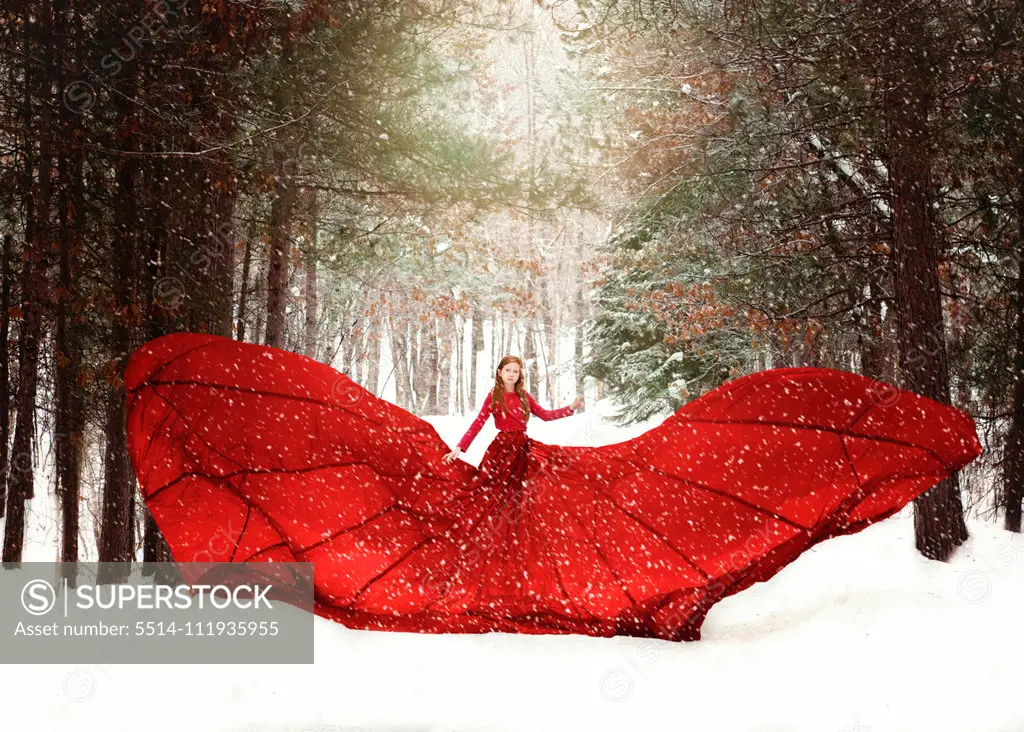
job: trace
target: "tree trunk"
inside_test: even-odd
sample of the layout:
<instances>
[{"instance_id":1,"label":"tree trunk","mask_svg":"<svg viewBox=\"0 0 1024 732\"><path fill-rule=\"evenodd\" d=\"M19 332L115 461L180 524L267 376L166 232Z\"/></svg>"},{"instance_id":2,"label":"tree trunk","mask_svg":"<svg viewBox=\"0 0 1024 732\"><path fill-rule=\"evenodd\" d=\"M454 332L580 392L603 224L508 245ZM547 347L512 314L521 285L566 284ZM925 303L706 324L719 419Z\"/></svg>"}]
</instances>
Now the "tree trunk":
<instances>
[{"instance_id":1,"label":"tree trunk","mask_svg":"<svg viewBox=\"0 0 1024 732\"><path fill-rule=\"evenodd\" d=\"M5 234L3 238L3 248L0 261L2 269L2 283L0 283L0 519L6 515L8 462L9 458L8 450L10 431L10 403L9 340L11 297L11 283L13 275L10 266L14 245L13 235Z\"/></svg>"},{"instance_id":2,"label":"tree trunk","mask_svg":"<svg viewBox=\"0 0 1024 732\"><path fill-rule=\"evenodd\" d=\"M438 353L437 360L438 368L437 409L435 413L445 415L450 414L452 363L452 330L451 325L455 316L450 319L444 319L439 322L437 328L437 345Z\"/></svg>"},{"instance_id":3,"label":"tree trunk","mask_svg":"<svg viewBox=\"0 0 1024 732\"><path fill-rule=\"evenodd\" d=\"M1020 533L1022 521L1022 504L1024 500L1024 145L1018 150L1018 197L1017 206L1018 228L1018 270L1016 286L1016 318L1013 402L1012 420L1008 437L1003 489L1005 508L1004 529Z\"/></svg>"},{"instance_id":4,"label":"tree trunk","mask_svg":"<svg viewBox=\"0 0 1024 732\"><path fill-rule=\"evenodd\" d=\"M71 177L80 170L69 157L60 161L63 200L60 209L59 252L59 281L62 295L57 304L55 323L55 399L56 403L55 434L56 491L62 520L61 525L60 562L78 562L80 474L82 450L81 419L83 399L78 382L81 363L81 350L79 344L79 329L75 323L75 314L81 307L76 288L80 247L77 229L77 206L67 199L73 190L80 188L79 182Z\"/></svg>"},{"instance_id":5,"label":"tree trunk","mask_svg":"<svg viewBox=\"0 0 1024 732\"><path fill-rule=\"evenodd\" d=\"M142 331L150 339L159 337L175 330L168 311L161 307L153 295L157 283L168 275L168 226L165 206L157 206L151 225L144 230L145 244L143 264L140 269L140 289L137 295L143 316ZM143 505L142 509L144 513L143 560L147 563L143 570L145 577L155 573L154 563L169 562L173 559L166 541L147 507ZM151 200L162 201L167 193L168 164L164 161L154 161L149 165L145 189Z\"/></svg>"},{"instance_id":6,"label":"tree trunk","mask_svg":"<svg viewBox=\"0 0 1024 732\"><path fill-rule=\"evenodd\" d=\"M232 320L234 304L235 237L234 222L235 205L237 197L237 177L234 158L227 148L222 148L212 160L214 184L212 192L213 202L213 226L209 235L210 268L212 310L211 332L228 338L232 337ZM230 143L234 133L234 117L228 112L220 108L217 113L217 141L225 145Z\"/></svg>"},{"instance_id":7,"label":"tree trunk","mask_svg":"<svg viewBox=\"0 0 1024 732\"><path fill-rule=\"evenodd\" d=\"M79 382L82 362L82 338L78 315L83 307L77 287L82 246L81 226L84 197L82 147L69 141L80 139L80 117L62 104L59 109L61 138L67 146L58 163L59 181L58 278L61 295L56 304L54 340L55 366L55 447L56 491L61 517L60 561L66 563L79 562L78 539L80 527L80 481L84 440L82 429L84 395ZM67 3L54 16L57 38L72 34L72 43L57 50L56 57L58 88L66 88L68 59L77 67L81 44L81 18L75 3Z\"/></svg>"},{"instance_id":8,"label":"tree trunk","mask_svg":"<svg viewBox=\"0 0 1024 732\"><path fill-rule=\"evenodd\" d=\"M396 384L396 403L404 409L411 410L411 386L408 362L408 344L407 325L403 324L396 326L392 320L389 329L391 336L391 348Z\"/></svg>"},{"instance_id":9,"label":"tree trunk","mask_svg":"<svg viewBox=\"0 0 1024 732\"><path fill-rule=\"evenodd\" d=\"M368 328L367 335L367 345L368 359L366 381L366 388L376 395L380 394L379 376L380 366L380 351L381 347L379 327L375 325L372 329Z\"/></svg>"},{"instance_id":10,"label":"tree trunk","mask_svg":"<svg viewBox=\"0 0 1024 732\"><path fill-rule=\"evenodd\" d=\"M455 414L464 414L466 410L465 389L464 354L465 336L465 320L458 321L454 331L455 341L453 356L453 366L455 377L455 389L453 395Z\"/></svg>"},{"instance_id":11,"label":"tree trunk","mask_svg":"<svg viewBox=\"0 0 1024 732\"><path fill-rule=\"evenodd\" d=\"M517 336L520 325L516 322L503 322L503 333L505 341L500 351L500 356L511 354L514 350L519 352L526 362L525 350L518 348ZM528 381L528 365L527 367L527 373L524 377L524 382ZM496 366L498 360L496 357L494 366Z\"/></svg>"},{"instance_id":12,"label":"tree trunk","mask_svg":"<svg viewBox=\"0 0 1024 732\"><path fill-rule=\"evenodd\" d=\"M339 342L332 361L338 371L347 374L348 353L351 349L352 329L350 317L352 306L347 304L339 320Z\"/></svg>"},{"instance_id":13,"label":"tree trunk","mask_svg":"<svg viewBox=\"0 0 1024 732\"><path fill-rule=\"evenodd\" d=\"M347 339L349 343L349 355L348 366L346 372L353 380L358 381L364 358L363 353L363 349L365 345L364 328L365 317L361 316L356 316L351 328Z\"/></svg>"},{"instance_id":14,"label":"tree trunk","mask_svg":"<svg viewBox=\"0 0 1024 732\"><path fill-rule=\"evenodd\" d=\"M586 314L582 283L577 280L575 298L575 322L574 361L575 395L582 397L585 393L585 384L582 366L583 362ZM581 246L578 250L578 262L582 262L583 253ZM585 411L585 404L579 411Z\"/></svg>"},{"instance_id":15,"label":"tree trunk","mask_svg":"<svg viewBox=\"0 0 1024 732\"><path fill-rule=\"evenodd\" d=\"M142 293L153 293L154 284L166 273L166 250L167 243L160 220L147 233L146 262L142 270ZM143 560L146 564L142 573L147 576L152 574L156 571L150 567L155 563L174 561L169 546L147 507L143 506L145 514L143 544ZM143 308L144 318L144 328L150 339L172 332L164 311L148 306L148 298L140 298L147 306ZM150 179L150 194L156 200L162 200L161 191L163 186L162 175L162 165L158 164Z\"/></svg>"},{"instance_id":16,"label":"tree trunk","mask_svg":"<svg viewBox=\"0 0 1024 732\"><path fill-rule=\"evenodd\" d=\"M308 238L303 247L304 291L304 355L315 359L317 355L318 295L317 288L317 263L319 200L317 189L311 188L306 190L307 206L307 228Z\"/></svg>"},{"instance_id":17,"label":"tree trunk","mask_svg":"<svg viewBox=\"0 0 1024 732\"><path fill-rule=\"evenodd\" d=\"M286 307L292 219L296 194L294 177L294 161L280 140L274 150L276 177L274 198L271 205L270 227L271 231L268 261L265 345L278 348L285 348Z\"/></svg>"},{"instance_id":18,"label":"tree trunk","mask_svg":"<svg viewBox=\"0 0 1024 732\"><path fill-rule=\"evenodd\" d=\"M422 359L419 367L422 372L417 374L417 380L420 385L417 391L417 395L421 405L421 413L432 414L438 414L439 351L438 346L438 318L434 315L430 315L427 323L422 330L421 344Z\"/></svg>"},{"instance_id":19,"label":"tree trunk","mask_svg":"<svg viewBox=\"0 0 1024 732\"><path fill-rule=\"evenodd\" d=\"M471 410L475 407L478 389L477 382L478 361L479 353L484 350L483 327L483 311L479 306L475 306L471 313L471 348L469 368L469 388L467 401ZM494 333L496 333L497 317L492 319L492 345L494 342Z\"/></svg>"},{"instance_id":20,"label":"tree trunk","mask_svg":"<svg viewBox=\"0 0 1024 732\"><path fill-rule=\"evenodd\" d=\"M53 137L51 108L52 90L56 83L52 66L51 37L52 8L49 0L44 0L40 14L41 49L32 48L29 41L30 33L25 34L25 59L32 59L39 50L45 64L42 72L33 71L31 62L25 64L25 93L24 124L26 163L23 182L26 195L26 246L22 275L22 310L23 316L19 352L19 382L17 420L13 445L2 558L3 562L20 563L24 546L26 502L34 496L34 472L32 445L38 372L39 343L42 327L43 305L47 297L46 276L47 250L50 236L51 178L53 159L51 144ZM32 139L39 139L39 174L38 190L32 195ZM38 93L42 101L38 127L32 125L31 104L33 92Z\"/></svg>"},{"instance_id":21,"label":"tree trunk","mask_svg":"<svg viewBox=\"0 0 1024 732\"><path fill-rule=\"evenodd\" d=\"M544 355L545 369L545 390L548 401L553 405L558 397L557 380L557 367L558 363L557 354L558 329L560 324L557 311L549 299L544 319L544 336L546 340L546 347Z\"/></svg>"},{"instance_id":22,"label":"tree trunk","mask_svg":"<svg viewBox=\"0 0 1024 732\"><path fill-rule=\"evenodd\" d=\"M535 340L536 334L531 321L525 324L524 347L523 351L525 364L528 378L527 381L527 389L535 399L540 399L539 388L539 376L535 346Z\"/></svg>"},{"instance_id":23,"label":"tree trunk","mask_svg":"<svg viewBox=\"0 0 1024 732\"><path fill-rule=\"evenodd\" d=\"M409 343L410 353L410 381L412 397L412 410L422 414L422 400L425 389L423 377L425 371L422 367L423 357L424 327L418 323L411 328L411 335Z\"/></svg>"},{"instance_id":24,"label":"tree trunk","mask_svg":"<svg viewBox=\"0 0 1024 732\"><path fill-rule=\"evenodd\" d=\"M504 346L502 332L503 322L496 312L492 317L491 356L491 365L496 366L504 354L503 350ZM493 374L487 381L487 385L492 385L493 381Z\"/></svg>"},{"instance_id":25,"label":"tree trunk","mask_svg":"<svg viewBox=\"0 0 1024 732\"><path fill-rule=\"evenodd\" d=\"M134 302L131 286L135 281L134 264L138 255L138 227L140 159L131 155L120 158L117 165L116 186L115 239L113 243L114 269L113 288L115 309L111 334L110 386L107 393L105 436L106 446L101 533L98 554L98 562L127 562L134 557L134 538L131 531L135 485L126 443L125 424L125 392L123 380L124 368L131 351L131 327ZM129 149L141 149L138 135L132 131L133 122L132 105L137 92L136 65L132 65L119 104L123 128L121 135ZM121 21L126 28L141 10L139 0L130 0L122 8ZM124 575L119 571L103 572L100 581L116 581Z\"/></svg>"},{"instance_id":26,"label":"tree trunk","mask_svg":"<svg viewBox=\"0 0 1024 732\"><path fill-rule=\"evenodd\" d=\"M929 55L923 12L912 10L903 10L898 25L904 36L896 39L899 52L893 64L897 79L886 100L887 136L890 146L890 165L892 192L892 227L895 292L901 386L945 404L950 404L947 361L938 272L937 240L930 209L933 197L931 159L927 121L931 104ZM957 482L955 476L940 483L914 500L916 546L927 558L944 560L968 537Z\"/></svg>"},{"instance_id":27,"label":"tree trunk","mask_svg":"<svg viewBox=\"0 0 1024 732\"><path fill-rule=\"evenodd\" d=\"M246 333L246 315L248 307L250 284L250 272L252 257L252 237L246 237L244 248L239 299L238 314L236 324L236 336L238 341L245 341Z\"/></svg>"},{"instance_id":28,"label":"tree trunk","mask_svg":"<svg viewBox=\"0 0 1024 732\"><path fill-rule=\"evenodd\" d=\"M267 284L265 345L284 349L286 341L286 310L292 228L297 193L298 145L297 132L288 126L278 130L273 139L275 180L274 194L271 205ZM291 107L291 86L280 78L274 94L277 113L286 116ZM282 35L281 61L284 68L292 68L294 48L291 27L286 27Z\"/></svg>"},{"instance_id":29,"label":"tree trunk","mask_svg":"<svg viewBox=\"0 0 1024 732\"><path fill-rule=\"evenodd\" d=\"M868 301L859 308L856 324L861 371L863 375L877 380L889 382L892 378L887 356L886 342L881 315L881 287L873 277L869 283Z\"/></svg>"},{"instance_id":30,"label":"tree trunk","mask_svg":"<svg viewBox=\"0 0 1024 732\"><path fill-rule=\"evenodd\" d=\"M255 317L255 323L251 338L253 342L265 341L265 319L267 311L267 291L269 283L269 272L270 248L268 244L265 252L261 252L261 256L258 257L259 267L253 286L252 295L258 303L254 309Z\"/></svg>"},{"instance_id":31,"label":"tree trunk","mask_svg":"<svg viewBox=\"0 0 1024 732\"><path fill-rule=\"evenodd\" d=\"M134 555L131 531L132 523L131 515L134 484L131 473L131 467L124 439L124 391L123 384L110 388L108 396L105 432L106 443L102 517L98 556L98 562L127 562Z\"/></svg>"}]
</instances>

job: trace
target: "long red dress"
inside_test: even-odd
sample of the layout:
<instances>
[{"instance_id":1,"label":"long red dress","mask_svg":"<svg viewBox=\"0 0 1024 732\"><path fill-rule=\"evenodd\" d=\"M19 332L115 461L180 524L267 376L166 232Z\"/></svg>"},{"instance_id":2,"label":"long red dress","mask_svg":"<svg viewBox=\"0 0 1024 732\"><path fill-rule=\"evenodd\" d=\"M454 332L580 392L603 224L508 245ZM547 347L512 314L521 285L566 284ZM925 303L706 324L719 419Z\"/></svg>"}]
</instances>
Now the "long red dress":
<instances>
[{"instance_id":1,"label":"long red dress","mask_svg":"<svg viewBox=\"0 0 1024 732\"><path fill-rule=\"evenodd\" d=\"M632 439L600 447L547 445L516 431L499 432L478 469L462 461L444 462L447 447L429 423L370 393L330 367L294 353L209 335L174 333L146 343L133 354L126 369L128 445L145 500L178 561L311 561L315 567L315 612L353 628L429 632L581 633L597 636L628 635L677 640L697 640L706 613L716 601L772 576L817 541L857 531L898 511L916 496L974 459L982 451L972 420L956 409L851 373L815 368L774 369L736 379L687 404L659 425Z\"/></svg>"}]
</instances>

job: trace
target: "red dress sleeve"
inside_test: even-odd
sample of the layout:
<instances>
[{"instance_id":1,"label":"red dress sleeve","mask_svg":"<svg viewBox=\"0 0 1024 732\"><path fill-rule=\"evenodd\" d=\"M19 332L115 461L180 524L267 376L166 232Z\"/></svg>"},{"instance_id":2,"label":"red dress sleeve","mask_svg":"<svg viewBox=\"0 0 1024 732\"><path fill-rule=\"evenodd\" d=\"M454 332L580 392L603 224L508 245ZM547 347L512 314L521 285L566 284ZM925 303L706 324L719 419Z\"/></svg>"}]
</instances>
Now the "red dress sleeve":
<instances>
[{"instance_id":1,"label":"red dress sleeve","mask_svg":"<svg viewBox=\"0 0 1024 732\"><path fill-rule=\"evenodd\" d=\"M477 416L463 437L458 444L458 448L464 452L466 451L481 429L491 412L491 395L488 394Z\"/></svg>"},{"instance_id":2,"label":"red dress sleeve","mask_svg":"<svg viewBox=\"0 0 1024 732\"><path fill-rule=\"evenodd\" d=\"M527 392L527 398L530 405L531 413L539 417L544 420L553 420L570 416L574 413L571 406L567 406L559 409L551 410L545 409L538 404L531 395Z\"/></svg>"}]
</instances>

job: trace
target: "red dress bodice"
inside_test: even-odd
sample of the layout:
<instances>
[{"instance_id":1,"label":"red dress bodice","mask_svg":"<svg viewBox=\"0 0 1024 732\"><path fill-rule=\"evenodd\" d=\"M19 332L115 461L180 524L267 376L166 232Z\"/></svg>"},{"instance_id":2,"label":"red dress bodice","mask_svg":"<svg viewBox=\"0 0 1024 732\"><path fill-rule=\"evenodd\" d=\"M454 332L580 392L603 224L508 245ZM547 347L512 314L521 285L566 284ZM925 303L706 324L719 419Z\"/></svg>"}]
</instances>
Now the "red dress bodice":
<instances>
[{"instance_id":1,"label":"red dress bodice","mask_svg":"<svg viewBox=\"0 0 1024 732\"><path fill-rule=\"evenodd\" d=\"M477 416L463 437L458 444L460 450L465 451L476 437L489 415L493 414L496 428L500 431L526 431L526 419L523 412L521 403L515 391L506 391L503 395L506 407L506 411L493 412L491 408L491 394L488 393ZM526 394L531 413L545 420L553 420L573 415L573 408L569 406L553 410L547 410L540 406L529 393Z\"/></svg>"}]
</instances>

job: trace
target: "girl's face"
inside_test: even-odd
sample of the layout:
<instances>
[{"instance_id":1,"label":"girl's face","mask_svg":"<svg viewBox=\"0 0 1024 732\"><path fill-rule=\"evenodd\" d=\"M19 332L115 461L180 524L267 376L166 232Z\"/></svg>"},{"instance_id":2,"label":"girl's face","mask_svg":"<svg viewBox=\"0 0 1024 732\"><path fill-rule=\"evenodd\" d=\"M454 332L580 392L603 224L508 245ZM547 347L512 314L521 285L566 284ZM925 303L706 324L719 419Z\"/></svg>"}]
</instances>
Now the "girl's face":
<instances>
[{"instance_id":1,"label":"girl's face","mask_svg":"<svg viewBox=\"0 0 1024 732\"><path fill-rule=\"evenodd\" d=\"M518 363L514 362L509 362L503 367L499 371L501 378L507 389L512 389L519 378L520 370Z\"/></svg>"}]
</instances>

